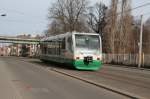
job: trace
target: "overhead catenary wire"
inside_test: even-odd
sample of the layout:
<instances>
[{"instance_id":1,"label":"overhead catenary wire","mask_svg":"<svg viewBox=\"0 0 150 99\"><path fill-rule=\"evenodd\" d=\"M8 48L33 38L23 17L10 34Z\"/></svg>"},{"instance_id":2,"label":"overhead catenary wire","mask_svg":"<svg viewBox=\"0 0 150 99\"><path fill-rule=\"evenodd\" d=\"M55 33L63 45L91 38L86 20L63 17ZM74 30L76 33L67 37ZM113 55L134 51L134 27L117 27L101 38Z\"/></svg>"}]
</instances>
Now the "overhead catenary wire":
<instances>
[{"instance_id":1,"label":"overhead catenary wire","mask_svg":"<svg viewBox=\"0 0 150 99\"><path fill-rule=\"evenodd\" d=\"M147 15L150 15L150 12L145 12L147 13L142 13L142 14L134 16L134 18L139 18L141 16L139 15L143 15L143 17Z\"/></svg>"},{"instance_id":2,"label":"overhead catenary wire","mask_svg":"<svg viewBox=\"0 0 150 99\"><path fill-rule=\"evenodd\" d=\"M23 16L32 17L32 20L29 20L30 22L34 20L35 21L39 22L40 23L45 23L46 22L46 18L44 19L42 19L38 16L33 15L31 14L27 14L23 12L20 11L7 9L1 8L0 10L4 10L9 12L12 13L16 13ZM11 20L9 21L14 21L17 22L19 20ZM19 21L21 22L20 19ZM8 21L10 20L6 20ZM25 21L24 19L23 21Z\"/></svg>"},{"instance_id":3,"label":"overhead catenary wire","mask_svg":"<svg viewBox=\"0 0 150 99\"><path fill-rule=\"evenodd\" d=\"M31 24L31 22L35 24L46 24L43 22L39 22L41 21L35 22L37 21L32 21L28 22L24 20L14 20L7 19L3 20L0 21L2 21L14 23L18 23Z\"/></svg>"},{"instance_id":4,"label":"overhead catenary wire","mask_svg":"<svg viewBox=\"0 0 150 99\"><path fill-rule=\"evenodd\" d=\"M125 12L129 12L140 8L145 7L150 5L150 1L149 3L146 3L135 7L124 11ZM105 17L106 18L110 18L115 15L110 15ZM116 14L117 16L122 14L122 12L119 12Z\"/></svg>"},{"instance_id":5,"label":"overhead catenary wire","mask_svg":"<svg viewBox=\"0 0 150 99\"><path fill-rule=\"evenodd\" d=\"M150 15L150 12L145 13L141 14L145 16L146 15Z\"/></svg>"},{"instance_id":6,"label":"overhead catenary wire","mask_svg":"<svg viewBox=\"0 0 150 99\"><path fill-rule=\"evenodd\" d=\"M0 10L8 11L9 12L18 14L23 16L27 16L39 19L41 19L40 16L36 16L32 14L25 13L17 10L7 9L1 8Z\"/></svg>"}]
</instances>

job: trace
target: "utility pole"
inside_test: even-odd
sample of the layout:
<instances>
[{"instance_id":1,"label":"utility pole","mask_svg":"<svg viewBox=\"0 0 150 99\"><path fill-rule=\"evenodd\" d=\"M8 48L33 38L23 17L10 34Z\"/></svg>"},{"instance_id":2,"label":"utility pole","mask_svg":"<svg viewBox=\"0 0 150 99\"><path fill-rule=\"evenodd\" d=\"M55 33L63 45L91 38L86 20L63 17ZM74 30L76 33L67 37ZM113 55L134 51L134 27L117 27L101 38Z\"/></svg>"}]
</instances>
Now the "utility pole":
<instances>
[{"instance_id":1,"label":"utility pole","mask_svg":"<svg viewBox=\"0 0 150 99\"><path fill-rule=\"evenodd\" d=\"M139 50L139 59L138 68L141 68L142 58L142 46L143 42L142 44L143 38L143 15L141 15L141 20L140 33L140 37Z\"/></svg>"}]
</instances>

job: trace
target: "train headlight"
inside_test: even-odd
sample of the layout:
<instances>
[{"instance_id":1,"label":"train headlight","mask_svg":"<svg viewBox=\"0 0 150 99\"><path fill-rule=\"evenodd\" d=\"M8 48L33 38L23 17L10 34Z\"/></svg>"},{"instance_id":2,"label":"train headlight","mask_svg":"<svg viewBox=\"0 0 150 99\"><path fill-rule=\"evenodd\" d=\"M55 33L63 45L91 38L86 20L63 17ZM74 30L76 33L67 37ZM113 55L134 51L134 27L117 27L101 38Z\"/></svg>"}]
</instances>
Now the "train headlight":
<instances>
[{"instance_id":1,"label":"train headlight","mask_svg":"<svg viewBox=\"0 0 150 99\"><path fill-rule=\"evenodd\" d=\"M76 57L77 60L81 59L79 58L81 57Z\"/></svg>"},{"instance_id":2,"label":"train headlight","mask_svg":"<svg viewBox=\"0 0 150 99\"><path fill-rule=\"evenodd\" d=\"M102 55L98 56L97 55L97 60L102 60Z\"/></svg>"},{"instance_id":3,"label":"train headlight","mask_svg":"<svg viewBox=\"0 0 150 99\"><path fill-rule=\"evenodd\" d=\"M97 56L97 60L100 60L99 56L98 58Z\"/></svg>"}]
</instances>

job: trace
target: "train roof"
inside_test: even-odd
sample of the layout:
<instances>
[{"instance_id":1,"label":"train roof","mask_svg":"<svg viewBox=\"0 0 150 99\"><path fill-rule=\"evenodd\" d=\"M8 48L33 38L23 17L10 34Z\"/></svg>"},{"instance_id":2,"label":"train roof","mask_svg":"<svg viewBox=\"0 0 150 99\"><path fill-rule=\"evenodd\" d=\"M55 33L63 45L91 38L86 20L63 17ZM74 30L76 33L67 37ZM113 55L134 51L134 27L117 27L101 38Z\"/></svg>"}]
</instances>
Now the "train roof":
<instances>
[{"instance_id":1,"label":"train roof","mask_svg":"<svg viewBox=\"0 0 150 99\"><path fill-rule=\"evenodd\" d=\"M47 37L40 40L42 41L46 41L58 39L61 39L73 34L77 34L88 35L100 35L96 33L85 33L75 32L69 33L71 32L68 32L64 34L61 34L53 36Z\"/></svg>"}]
</instances>

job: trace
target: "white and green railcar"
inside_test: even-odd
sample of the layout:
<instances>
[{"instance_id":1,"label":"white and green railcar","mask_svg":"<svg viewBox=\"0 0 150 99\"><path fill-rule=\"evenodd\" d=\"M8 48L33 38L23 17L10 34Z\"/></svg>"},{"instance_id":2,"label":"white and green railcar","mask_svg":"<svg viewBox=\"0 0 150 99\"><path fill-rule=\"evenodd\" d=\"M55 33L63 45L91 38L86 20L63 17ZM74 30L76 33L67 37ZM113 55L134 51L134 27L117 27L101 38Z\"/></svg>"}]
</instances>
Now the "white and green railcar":
<instances>
[{"instance_id":1,"label":"white and green railcar","mask_svg":"<svg viewBox=\"0 0 150 99\"><path fill-rule=\"evenodd\" d=\"M98 34L92 33L82 33L72 32L74 33L70 33L62 34L58 35L45 38L44 38L40 41L40 45L41 49L40 58L41 60L52 61L60 63L66 63L71 65L69 66L73 66L77 69L82 70L96 70L100 69L100 68L102 64L102 47L101 38Z\"/></svg>"}]
</instances>

